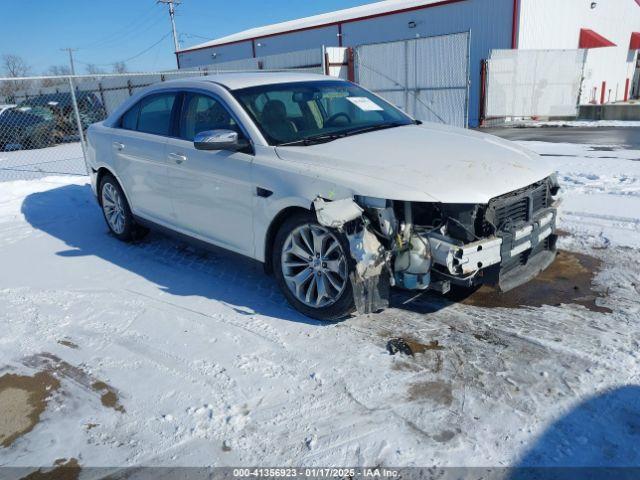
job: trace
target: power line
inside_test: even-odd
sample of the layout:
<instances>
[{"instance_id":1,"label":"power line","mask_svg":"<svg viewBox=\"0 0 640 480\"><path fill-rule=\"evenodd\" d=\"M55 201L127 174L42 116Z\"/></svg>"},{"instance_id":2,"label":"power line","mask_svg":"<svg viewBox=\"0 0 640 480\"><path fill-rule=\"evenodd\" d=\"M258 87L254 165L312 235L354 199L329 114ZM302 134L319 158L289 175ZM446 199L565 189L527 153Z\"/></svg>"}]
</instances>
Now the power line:
<instances>
[{"instance_id":1,"label":"power line","mask_svg":"<svg viewBox=\"0 0 640 480\"><path fill-rule=\"evenodd\" d=\"M120 40L123 36L128 35L133 32L137 32L140 27L151 17L147 15L156 9L155 1L148 10L146 10L130 22L106 35L86 44L78 46L82 49L89 49L106 44L108 44L116 38Z\"/></svg>"},{"instance_id":2,"label":"power line","mask_svg":"<svg viewBox=\"0 0 640 480\"><path fill-rule=\"evenodd\" d=\"M110 37L79 48L83 50L89 50L91 51L118 46L129 43L137 38L144 37L145 33L151 30L159 24L164 18L160 15L149 15L139 21L128 30L124 31L119 34L115 33Z\"/></svg>"},{"instance_id":3,"label":"power line","mask_svg":"<svg viewBox=\"0 0 640 480\"><path fill-rule=\"evenodd\" d=\"M90 65L90 64L98 66L111 66L116 64L120 62L125 63L135 59L143 55L155 47L172 34L170 30L158 40L148 47L136 54L128 58L122 59L114 62L98 64L89 62L86 62L78 60L79 63L86 65Z\"/></svg>"}]
</instances>

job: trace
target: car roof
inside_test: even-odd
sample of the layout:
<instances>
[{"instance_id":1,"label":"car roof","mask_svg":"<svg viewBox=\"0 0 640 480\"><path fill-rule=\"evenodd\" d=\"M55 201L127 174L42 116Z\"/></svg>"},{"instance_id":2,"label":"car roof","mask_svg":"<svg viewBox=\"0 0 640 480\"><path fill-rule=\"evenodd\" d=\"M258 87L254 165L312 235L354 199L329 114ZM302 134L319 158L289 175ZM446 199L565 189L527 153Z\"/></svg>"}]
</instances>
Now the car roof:
<instances>
[{"instance_id":1,"label":"car roof","mask_svg":"<svg viewBox=\"0 0 640 480\"><path fill-rule=\"evenodd\" d=\"M62 107L72 106L72 98L70 92L60 92L58 93L53 93L37 95L20 102L19 106L46 106L52 102L54 102ZM92 98L96 96L92 92L82 91L76 91L76 97L78 101L87 98Z\"/></svg>"},{"instance_id":2,"label":"car roof","mask_svg":"<svg viewBox=\"0 0 640 480\"><path fill-rule=\"evenodd\" d=\"M230 72L228 73L218 73L201 76L179 79L163 82L163 85L199 82L206 83L214 83L222 85L231 90L241 89L256 86L298 82L315 81L335 81L340 79L312 73L290 72Z\"/></svg>"}]
</instances>

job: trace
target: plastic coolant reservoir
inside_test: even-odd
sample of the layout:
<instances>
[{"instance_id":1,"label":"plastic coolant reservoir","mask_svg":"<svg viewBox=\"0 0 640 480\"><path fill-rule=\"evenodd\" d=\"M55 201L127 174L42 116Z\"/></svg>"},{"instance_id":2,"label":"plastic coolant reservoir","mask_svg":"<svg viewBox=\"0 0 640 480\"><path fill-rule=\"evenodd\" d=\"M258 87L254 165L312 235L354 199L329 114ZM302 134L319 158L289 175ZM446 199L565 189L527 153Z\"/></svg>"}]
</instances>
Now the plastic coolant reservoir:
<instances>
[{"instance_id":1,"label":"plastic coolant reservoir","mask_svg":"<svg viewBox=\"0 0 640 480\"><path fill-rule=\"evenodd\" d=\"M422 290L428 288L430 283L430 273L432 262L431 251L427 240L424 240L413 234L409 243L410 247L397 255L394 266L395 276L396 282L398 286L409 289L418 289Z\"/></svg>"}]
</instances>

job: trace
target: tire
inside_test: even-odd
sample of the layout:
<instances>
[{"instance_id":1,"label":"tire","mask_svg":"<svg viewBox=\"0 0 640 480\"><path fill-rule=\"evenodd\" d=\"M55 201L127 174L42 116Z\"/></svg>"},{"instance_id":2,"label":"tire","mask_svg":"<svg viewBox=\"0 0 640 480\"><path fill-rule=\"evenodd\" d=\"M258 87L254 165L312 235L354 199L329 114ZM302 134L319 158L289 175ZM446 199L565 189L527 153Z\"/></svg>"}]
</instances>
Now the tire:
<instances>
[{"instance_id":1,"label":"tire","mask_svg":"<svg viewBox=\"0 0 640 480\"><path fill-rule=\"evenodd\" d=\"M148 233L149 230L137 224L131 212L129 205L122 189L116 179L111 174L107 174L101 179L98 192L99 196L99 202L106 222L112 235L122 241L127 242L140 239Z\"/></svg>"},{"instance_id":2,"label":"tire","mask_svg":"<svg viewBox=\"0 0 640 480\"><path fill-rule=\"evenodd\" d=\"M324 227L318 224L314 215L310 212L296 214L287 219L280 228L275 237L271 260L274 274L278 285L289 303L298 311L309 317L324 321L337 321L347 316L355 310L352 287L349 276L353 266L346 237L338 231ZM307 279L296 284L299 293L295 293L294 279L304 278ZM315 246L318 238L323 239L318 241L321 253L309 247ZM305 258L300 255L304 250ZM310 240L305 243L304 238Z\"/></svg>"}]
</instances>

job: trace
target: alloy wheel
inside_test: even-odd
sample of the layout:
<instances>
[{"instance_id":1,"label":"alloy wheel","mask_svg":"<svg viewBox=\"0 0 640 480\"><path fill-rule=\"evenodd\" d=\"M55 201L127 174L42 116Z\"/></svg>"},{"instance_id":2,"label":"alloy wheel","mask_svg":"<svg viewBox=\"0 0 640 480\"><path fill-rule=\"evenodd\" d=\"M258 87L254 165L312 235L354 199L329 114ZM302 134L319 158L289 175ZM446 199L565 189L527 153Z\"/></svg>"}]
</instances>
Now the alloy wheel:
<instances>
[{"instance_id":1,"label":"alloy wheel","mask_svg":"<svg viewBox=\"0 0 640 480\"><path fill-rule=\"evenodd\" d=\"M291 231L284 242L281 259L281 268L286 285L299 301L310 307L317 308L326 307L335 303L340 297L348 283L348 266L344 251L338 239L331 231L319 225L311 224L305 224Z\"/></svg>"},{"instance_id":2,"label":"alloy wheel","mask_svg":"<svg viewBox=\"0 0 640 480\"><path fill-rule=\"evenodd\" d=\"M109 225L114 232L119 235L123 233L125 229L125 213L122 196L114 185L110 183L105 183L102 190L102 205L105 216Z\"/></svg>"}]
</instances>

